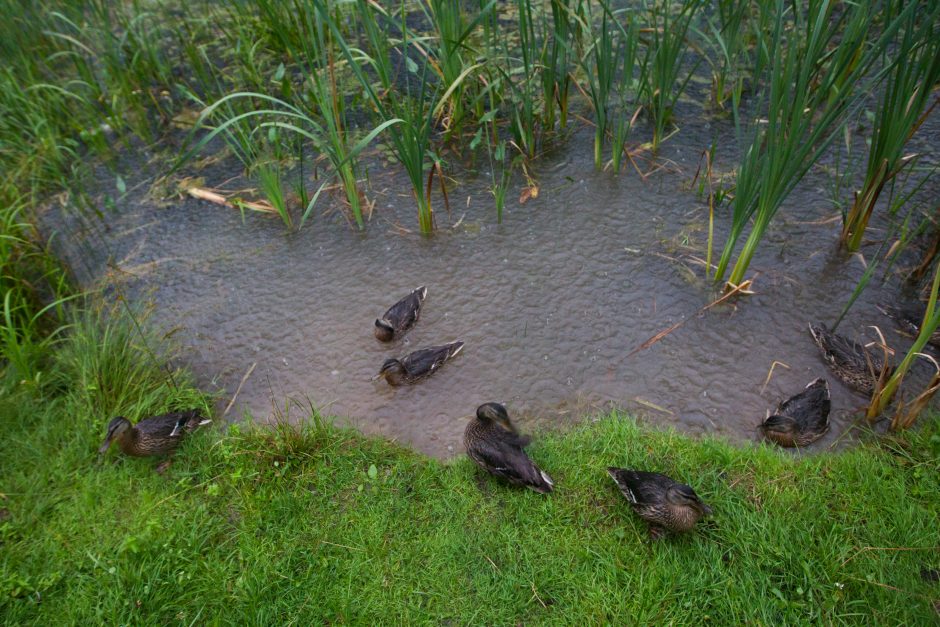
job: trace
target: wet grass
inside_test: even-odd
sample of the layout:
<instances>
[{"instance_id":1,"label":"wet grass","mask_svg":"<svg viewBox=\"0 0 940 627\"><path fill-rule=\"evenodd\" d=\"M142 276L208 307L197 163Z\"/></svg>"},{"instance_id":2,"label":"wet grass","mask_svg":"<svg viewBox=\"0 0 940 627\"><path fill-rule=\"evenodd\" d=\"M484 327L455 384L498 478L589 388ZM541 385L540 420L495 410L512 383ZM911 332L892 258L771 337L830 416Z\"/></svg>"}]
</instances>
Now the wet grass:
<instances>
[{"instance_id":1,"label":"wet grass","mask_svg":"<svg viewBox=\"0 0 940 627\"><path fill-rule=\"evenodd\" d=\"M936 620L940 589L931 576L940 566L936 532L940 508L940 421L934 417L902 437L877 439L848 451L795 456L762 446L741 447L640 427L630 418L615 413L564 434L542 434L530 452L555 477L558 491L547 497L510 488L480 475L465 457L444 463L312 419L303 429L205 429L186 441L166 475L155 474L153 460L94 456L108 418L119 412L136 418L173 408L205 404L184 372L174 371L174 386L130 324L83 317L48 365L49 386L30 390L7 378L0 402L0 612L9 623L386 622L455 622L475 624L606 622L683 623L708 617L710 622L924 624ZM646 526L634 516L603 470L610 464L656 469L691 483L717 513L695 533L648 544Z\"/></svg>"}]
</instances>

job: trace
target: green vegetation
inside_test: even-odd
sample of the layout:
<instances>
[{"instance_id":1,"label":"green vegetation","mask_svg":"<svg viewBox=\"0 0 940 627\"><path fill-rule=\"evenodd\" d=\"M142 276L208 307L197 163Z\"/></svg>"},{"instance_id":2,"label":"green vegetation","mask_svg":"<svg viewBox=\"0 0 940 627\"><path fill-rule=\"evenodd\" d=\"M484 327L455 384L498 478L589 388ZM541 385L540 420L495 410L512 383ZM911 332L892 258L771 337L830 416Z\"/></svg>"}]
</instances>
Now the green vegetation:
<instances>
[{"instance_id":1,"label":"green vegetation","mask_svg":"<svg viewBox=\"0 0 940 627\"><path fill-rule=\"evenodd\" d=\"M863 1L852 3L718 0L714 11L698 2L649 2L638 8L576 0L452 3L301 0L201 3L86 0L0 1L0 297L0 615L7 624L378 621L475 623L692 622L783 624L858 622L919 625L937 619L940 423L934 414L912 432L864 436L860 447L808 457L643 429L622 414L536 441L531 453L559 483L550 498L511 489L481 476L465 458L445 464L333 426L301 406L284 413L308 419L304 427L205 429L187 442L166 475L158 476L151 460L94 457L107 420L120 412L133 419L175 408L210 405L185 372L171 369L164 338L149 337L122 312L79 313L67 303L77 296L33 223L38 203L59 192L81 207L89 165L114 165L122 151L196 120L190 148L201 154L220 137L289 229L302 227L334 185L353 225L369 223L366 151L393 157L409 176L421 233L434 232L432 181L437 176L446 203L447 154L486 158L499 222L514 170L534 189L529 167L545 149L563 145L577 119L595 118L595 164L602 169L603 142L611 141L611 170L619 174L628 136L645 134L655 149L683 124L676 106L703 60L711 67L712 104L733 114L744 148L730 187L710 178L715 154L735 162L737 146L712 146L708 154L709 236L706 275L710 268L714 218L729 220L730 233L713 278L741 285L764 234L791 191L871 98L876 102L866 176L843 227L846 245L857 249L882 191L917 173L903 149L926 115L937 79L940 2ZM647 545L646 531L603 472L608 464L643 466L688 481L717 512L696 534ZM896 242L896 227L882 238L876 258L893 258L919 235L936 238L913 277L934 277L930 303L915 346L871 406L881 412L913 358L939 324L940 238L935 217L911 212ZM936 377L925 392L900 408L892 426L909 427L940 383ZM892 191L891 214L913 193ZM642 104L652 128L635 125ZM308 187L323 157L330 168Z\"/></svg>"},{"instance_id":2,"label":"green vegetation","mask_svg":"<svg viewBox=\"0 0 940 627\"><path fill-rule=\"evenodd\" d=\"M388 622L456 622L479 624L605 622L682 623L707 617L717 624L843 623L924 624L936 619L937 584L928 579L938 566L937 523L940 513L940 422L935 417L905 436L877 439L841 453L795 456L763 446L740 447L643 428L617 414L567 433L538 437L530 452L555 478L558 490L547 497L508 487L480 474L465 457L444 463L325 424L315 416L302 429L205 428L186 441L165 476L154 473L154 460L123 458L113 450L102 463L95 456L107 419L120 412L134 419L173 408L205 405L184 372L163 370L167 355L153 356L132 324L81 318L48 365L48 384L39 393L7 379L0 406L0 611L6 623L75 623ZM648 544L646 525L633 514L604 471L608 464L643 466L689 481L717 513L695 533ZM291 419L308 415L295 405Z\"/></svg>"}]
</instances>

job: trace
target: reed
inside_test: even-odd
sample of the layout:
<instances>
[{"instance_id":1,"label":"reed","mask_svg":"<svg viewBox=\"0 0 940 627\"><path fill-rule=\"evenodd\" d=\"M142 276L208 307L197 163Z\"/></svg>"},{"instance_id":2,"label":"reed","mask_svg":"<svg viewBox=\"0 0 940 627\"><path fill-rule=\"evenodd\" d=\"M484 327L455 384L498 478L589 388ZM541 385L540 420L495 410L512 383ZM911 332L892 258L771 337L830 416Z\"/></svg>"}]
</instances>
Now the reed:
<instances>
[{"instance_id":1,"label":"reed","mask_svg":"<svg viewBox=\"0 0 940 627\"><path fill-rule=\"evenodd\" d=\"M619 73L615 90L618 103L612 116L613 120L611 132L611 169L616 173L620 173L622 160L626 150L626 143L634 124L642 109L637 103L637 88L644 80L643 74L646 70L645 66L640 68L640 78L635 77L638 58L639 24L632 14L627 14L626 27L617 24L623 39L619 49Z\"/></svg>"},{"instance_id":2,"label":"reed","mask_svg":"<svg viewBox=\"0 0 940 627\"><path fill-rule=\"evenodd\" d=\"M867 44L872 23L885 17L872 2L857 3L836 14L832 3L825 0L790 14L784 2L777 0L768 56L772 61L765 71L761 110L766 121L754 131L738 172L732 207L732 224L716 270L716 280L723 280L737 244L747 226L751 224L751 230L733 265L728 282L732 286L741 282L767 228L784 200L838 134L843 120L862 95L859 89L837 89L837 85L854 85L863 79L883 52L903 22L916 9L911 4L897 16L886 21L879 34Z\"/></svg>"},{"instance_id":3,"label":"reed","mask_svg":"<svg viewBox=\"0 0 940 627\"><path fill-rule=\"evenodd\" d=\"M595 132L594 145L594 165L597 170L603 169L603 149L608 130L609 118L609 103L614 86L620 59L623 55L623 40L615 36L614 30L617 24L606 5L601 4L601 21L597 26L593 15L589 9L584 27L589 32L591 44L580 62L587 80L588 94L595 114L594 125Z\"/></svg>"},{"instance_id":4,"label":"reed","mask_svg":"<svg viewBox=\"0 0 940 627\"><path fill-rule=\"evenodd\" d=\"M940 288L940 262L935 267L930 296L917 338L893 373L881 387L874 394L866 413L869 420L875 419L885 411L895 396L899 387L915 358L919 356L929 340L940 324L940 310L937 306L938 292ZM903 428L911 425L916 414L898 412L892 423L892 428ZM936 383L932 381L925 392L933 394L932 390Z\"/></svg>"},{"instance_id":5,"label":"reed","mask_svg":"<svg viewBox=\"0 0 940 627\"><path fill-rule=\"evenodd\" d=\"M664 0L654 0L647 8L650 36L650 41L643 64L648 69L643 74L642 96L647 113L652 119L654 128L652 146L655 153L663 140L666 129L672 122L674 106L684 91L695 70L694 66L682 78L687 33L701 3L696 0L684 0L674 16L669 2Z\"/></svg>"},{"instance_id":6,"label":"reed","mask_svg":"<svg viewBox=\"0 0 940 627\"><path fill-rule=\"evenodd\" d=\"M429 82L429 62L426 56L419 54L420 64L408 55L413 52L413 43L407 26L404 5L399 14L399 25L403 36L397 51L404 63L404 93L394 94L391 61L392 41L386 29L390 16L375 5L364 0L357 0L358 15L370 48L369 53L357 49L355 53L329 15L328 8L322 0L313 0L316 9L333 34L336 43L378 115L380 123L370 136L374 136L389 126L397 125L396 132L390 134L389 139L397 157L407 173L417 205L419 228L422 233L429 234L434 230L434 219L430 196L430 183L425 193L425 181L433 162L430 141L439 88ZM370 77L365 74L360 64L366 64L376 72L382 92L376 90Z\"/></svg>"},{"instance_id":7,"label":"reed","mask_svg":"<svg viewBox=\"0 0 940 627\"><path fill-rule=\"evenodd\" d=\"M867 226L882 192L902 171L914 162L914 155L905 154L905 146L938 102L933 95L933 88L940 80L940 29L937 25L940 14L940 3L928 3L924 10L907 15L896 41L883 52L882 59L889 68L876 110L869 147L867 168L861 189L855 193L851 207L843 215L842 242L849 251L859 250Z\"/></svg>"}]
</instances>

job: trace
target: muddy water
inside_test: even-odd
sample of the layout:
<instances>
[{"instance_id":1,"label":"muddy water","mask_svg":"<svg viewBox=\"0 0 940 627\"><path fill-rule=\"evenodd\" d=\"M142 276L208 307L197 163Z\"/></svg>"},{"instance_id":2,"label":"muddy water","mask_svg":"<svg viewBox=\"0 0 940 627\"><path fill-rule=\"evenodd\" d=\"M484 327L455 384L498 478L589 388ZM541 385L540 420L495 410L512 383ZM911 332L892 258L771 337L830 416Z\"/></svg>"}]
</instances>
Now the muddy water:
<instances>
[{"instance_id":1,"label":"muddy water","mask_svg":"<svg viewBox=\"0 0 940 627\"><path fill-rule=\"evenodd\" d=\"M539 197L521 205L511 197L503 223L498 226L484 180L459 173L450 216L438 206L439 233L430 239L396 229L416 223L403 179L372 173L376 213L364 235L351 230L335 212L290 235L275 218L239 212L189 198L154 204L144 193L160 166L140 167L136 175L127 172L129 190L101 222L58 216L62 252L87 284L118 279L119 289L155 306L153 321L174 333L185 348L185 360L206 385L218 387L225 408L248 371L228 419L272 420L273 404L301 398L369 434L380 434L431 455L446 457L460 452L463 425L478 404L491 400L504 401L523 429L565 425L610 406L628 408L651 424L675 426L686 432L751 439L766 410L826 371L806 330L807 321L833 323L863 272L862 262L837 251L839 220L824 195L825 177L815 173L790 197L752 264L754 296L696 315L716 295L694 258L703 258L708 208L688 187L701 151L712 139L704 124L697 134L685 128L662 152L669 165L643 180L632 171L618 177L593 172L589 135L575 135L561 152L538 163ZM385 358L457 338L467 343L462 354L423 384L396 389L370 380ZM420 284L429 290L421 321L404 341L386 346L373 339L372 323L390 304ZM898 281L870 285L839 331L868 341L874 337L865 325L895 326L874 309L877 302L898 300ZM816 448L838 443L865 401L832 378L833 428ZM683 319L686 324L648 349L631 354L645 340ZM212 184L228 179L232 168L202 173ZM724 210L716 219L717 241L722 243L728 218ZM902 348L906 340L891 331L888 340Z\"/></svg>"}]
</instances>

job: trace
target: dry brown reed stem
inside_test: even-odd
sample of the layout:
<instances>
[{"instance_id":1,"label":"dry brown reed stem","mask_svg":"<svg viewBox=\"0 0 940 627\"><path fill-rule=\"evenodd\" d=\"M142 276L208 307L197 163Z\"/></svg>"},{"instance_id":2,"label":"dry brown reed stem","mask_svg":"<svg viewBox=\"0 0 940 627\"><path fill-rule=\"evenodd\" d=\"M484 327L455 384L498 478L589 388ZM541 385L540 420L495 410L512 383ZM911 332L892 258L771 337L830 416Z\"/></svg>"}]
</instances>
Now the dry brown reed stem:
<instances>
[{"instance_id":1,"label":"dry brown reed stem","mask_svg":"<svg viewBox=\"0 0 940 627\"><path fill-rule=\"evenodd\" d=\"M931 361L935 368L935 373L926 389L917 396L909 403L900 403L897 410L892 418L890 429L894 431L906 429L913 425L917 417L926 407L940 388L940 365L932 356L922 353L917 354Z\"/></svg>"},{"instance_id":2,"label":"dry brown reed stem","mask_svg":"<svg viewBox=\"0 0 940 627\"><path fill-rule=\"evenodd\" d=\"M867 414L869 421L873 421L877 416L877 412L874 411L877 405L891 374L890 359L894 352L888 345L879 327L873 325L871 328L875 330L879 337L880 342L872 342L865 345L865 349L873 346L877 346L881 348L883 352L883 360L881 370L876 381L869 408ZM873 375L875 374L874 365L866 351L865 355L869 371Z\"/></svg>"},{"instance_id":3,"label":"dry brown reed stem","mask_svg":"<svg viewBox=\"0 0 940 627\"><path fill-rule=\"evenodd\" d=\"M242 378L234 394L223 412L223 418L231 410L242 388L256 367L258 362L253 362L250 367Z\"/></svg>"},{"instance_id":4,"label":"dry brown reed stem","mask_svg":"<svg viewBox=\"0 0 940 627\"><path fill-rule=\"evenodd\" d=\"M220 193L207 189L196 187L190 187L185 189L186 193L195 198L231 208L239 208L241 207L264 213L276 214L277 213L274 207L265 201L247 201L240 199L230 200Z\"/></svg>"},{"instance_id":5,"label":"dry brown reed stem","mask_svg":"<svg viewBox=\"0 0 940 627\"><path fill-rule=\"evenodd\" d=\"M754 279L749 279L742 282L726 293L717 299L699 309L693 316L697 316L738 294L752 294L750 288ZM656 334L634 349L627 356L629 357L643 350L647 349L686 323L692 316L688 316L673 325ZM755 274L755 279L759 274Z\"/></svg>"}]
</instances>

